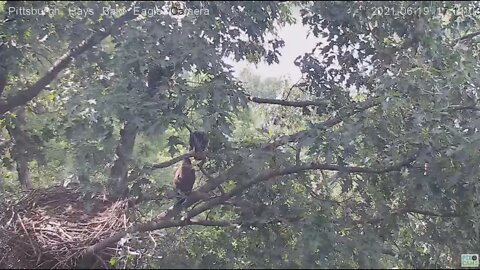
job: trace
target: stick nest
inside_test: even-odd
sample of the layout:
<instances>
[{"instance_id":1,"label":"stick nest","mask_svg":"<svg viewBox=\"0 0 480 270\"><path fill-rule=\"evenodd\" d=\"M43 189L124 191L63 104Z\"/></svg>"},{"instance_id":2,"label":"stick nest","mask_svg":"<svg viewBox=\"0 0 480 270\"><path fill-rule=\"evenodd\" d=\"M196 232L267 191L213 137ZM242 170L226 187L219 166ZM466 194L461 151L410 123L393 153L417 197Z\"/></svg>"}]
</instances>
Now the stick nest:
<instances>
[{"instance_id":1,"label":"stick nest","mask_svg":"<svg viewBox=\"0 0 480 270\"><path fill-rule=\"evenodd\" d=\"M85 248L124 229L129 225L127 219L127 211L128 205L127 201L118 201L112 202L98 196L90 200L85 200L77 188L56 187L33 191L8 208L0 217L0 268L46 268L50 269L61 268L66 269L75 267L80 259L86 260L83 255ZM105 264L104 259L108 259L112 254L94 255Z\"/></svg>"}]
</instances>

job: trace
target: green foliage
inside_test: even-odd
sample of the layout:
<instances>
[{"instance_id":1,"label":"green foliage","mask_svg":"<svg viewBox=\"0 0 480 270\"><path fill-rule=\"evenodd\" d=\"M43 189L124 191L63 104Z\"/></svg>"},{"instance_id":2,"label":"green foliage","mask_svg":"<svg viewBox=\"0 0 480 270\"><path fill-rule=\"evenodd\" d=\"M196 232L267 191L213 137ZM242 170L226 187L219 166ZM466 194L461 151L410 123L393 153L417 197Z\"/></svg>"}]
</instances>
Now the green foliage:
<instances>
[{"instance_id":1,"label":"green foliage","mask_svg":"<svg viewBox=\"0 0 480 270\"><path fill-rule=\"evenodd\" d=\"M427 2L196 2L185 2L186 8L208 8L209 16L187 16L182 19L166 14L133 20L76 59L57 79L26 105L26 121L22 127L32 182L36 187L80 180L87 196L100 192L110 176L123 123L131 120L139 126L129 170L132 197L162 193L172 182L174 167L145 172L144 166L161 162L188 151L188 128L206 131L210 137L209 156L204 169L215 177L230 172L222 188L229 192L248 186L230 200L231 204L220 205L199 216L215 220L231 220L241 224L225 227L188 227L162 230L162 234L140 235L122 243L123 253L107 262L115 266L175 268L425 268L458 267L461 253L474 253L480 239L480 190L478 96L480 48L476 36L464 37L477 30L479 3ZM2 95L3 99L26 89L43 75L62 54L88 37L92 33L110 25L117 15L100 16L102 7L128 7L126 2L76 2L75 7L94 10L93 16L67 16L68 2L49 2L50 7L65 11L55 16L6 16L9 6L42 7L42 2L0 2L0 17L12 19L0 21L0 44L7 44L0 52L1 64L8 67L8 83ZM292 87L291 82L272 79L263 80L247 71L242 72L239 82L233 75L224 57L253 62L276 62L283 43L275 34L278 26L293 22L290 10L300 7L301 21L319 41L314 50L298 57L295 62L304 78ZM18 187L15 160L11 153L15 140L6 129L16 125L16 111L11 111L0 118L0 204L10 199ZM260 175L286 168L314 163L385 169L414 155L415 161L397 171L381 173L349 173L345 171L309 170L278 176L250 185ZM251 103L245 94L264 98L320 101L317 106L294 107ZM138 221L152 220L172 202L148 202L140 205ZM380 104L345 118L341 114L362 101L377 99ZM259 147L282 136L305 132L293 142L270 149ZM197 171L197 187L208 179ZM138 3L143 9L167 3ZM337 125L324 124L341 117ZM148 80L156 77L155 86Z\"/></svg>"}]
</instances>

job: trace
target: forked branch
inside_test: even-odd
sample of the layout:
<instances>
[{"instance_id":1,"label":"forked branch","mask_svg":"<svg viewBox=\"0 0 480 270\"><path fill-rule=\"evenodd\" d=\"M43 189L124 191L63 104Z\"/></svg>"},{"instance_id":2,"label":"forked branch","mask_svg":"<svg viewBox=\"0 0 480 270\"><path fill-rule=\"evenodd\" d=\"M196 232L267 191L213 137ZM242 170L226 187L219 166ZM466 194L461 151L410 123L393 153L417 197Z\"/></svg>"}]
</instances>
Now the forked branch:
<instances>
[{"instance_id":1,"label":"forked branch","mask_svg":"<svg viewBox=\"0 0 480 270\"><path fill-rule=\"evenodd\" d=\"M76 58L99 43L113 31L121 27L124 23L137 17L132 10L136 2L133 2L129 10L123 15L114 21L112 25L105 30L99 30L87 39L83 41L79 44L60 57L48 71L37 81L26 90L20 91L15 94L0 100L0 115L2 115L16 107L25 104L40 94L40 92L44 90L47 85L54 81L58 74L68 67L69 64Z\"/></svg>"}]
</instances>

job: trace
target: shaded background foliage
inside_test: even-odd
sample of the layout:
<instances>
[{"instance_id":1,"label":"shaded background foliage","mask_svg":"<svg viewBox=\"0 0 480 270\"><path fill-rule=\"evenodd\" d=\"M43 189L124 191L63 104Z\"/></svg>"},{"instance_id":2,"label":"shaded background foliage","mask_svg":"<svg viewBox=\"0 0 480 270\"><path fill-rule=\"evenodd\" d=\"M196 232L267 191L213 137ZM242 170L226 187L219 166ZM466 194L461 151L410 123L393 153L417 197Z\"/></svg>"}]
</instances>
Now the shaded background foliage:
<instances>
[{"instance_id":1,"label":"shaded background foliage","mask_svg":"<svg viewBox=\"0 0 480 270\"><path fill-rule=\"evenodd\" d=\"M298 268L459 267L460 253L477 253L480 230L479 192L478 77L479 49L476 37L480 6L476 3L426 2L185 2L186 7L208 9L209 16L187 16L182 19L166 14L132 20L80 56L37 96L23 106L11 110L0 118L1 200L11 200L19 189L22 169L28 172L28 181L35 187L77 181L81 183L87 197L106 190L118 157L120 135L127 122L138 126L127 170L131 196L141 197L150 192L159 194L172 182L172 167L146 172L143 167L163 161L188 151L188 128L208 131L211 141L205 170L214 177L221 176L232 167L239 169L229 174L223 186L226 192L240 190L230 200L207 211L206 218L214 220L236 220L239 226L221 227L185 227L140 234L121 241L122 251L109 263L141 267ZM7 82L1 98L14 95L40 78L64 52L78 45L93 32L109 27L116 18L112 15L100 16L102 7L128 8L129 2L75 2L75 8L92 8L94 16L9 16L6 9L12 6L44 7L41 2L7 2L0 3L0 53L0 74ZM275 34L277 26L293 22L292 9L300 9L300 20L319 41L312 51L299 56L294 63L302 73L302 79L296 83L272 79L265 80L245 71L237 79L224 57L255 62L276 62L284 42ZM252 183L258 174L312 163L341 166L332 170L300 170ZM144 202L139 207L143 221L150 220L168 207L171 202ZM251 96L275 100L315 101L315 105L296 106L265 104L252 101ZM269 149L260 146L286 135L303 134ZM381 172L355 173L341 168L346 166L386 170ZM170 7L168 2L137 2L141 8ZM374 99L376 105L345 115L345 111ZM52 2L48 5L63 10L73 5L68 2ZM391 171L386 169L412 157L411 162ZM197 171L198 187L210 180ZM335 125L325 124L335 118L342 119Z\"/></svg>"}]
</instances>

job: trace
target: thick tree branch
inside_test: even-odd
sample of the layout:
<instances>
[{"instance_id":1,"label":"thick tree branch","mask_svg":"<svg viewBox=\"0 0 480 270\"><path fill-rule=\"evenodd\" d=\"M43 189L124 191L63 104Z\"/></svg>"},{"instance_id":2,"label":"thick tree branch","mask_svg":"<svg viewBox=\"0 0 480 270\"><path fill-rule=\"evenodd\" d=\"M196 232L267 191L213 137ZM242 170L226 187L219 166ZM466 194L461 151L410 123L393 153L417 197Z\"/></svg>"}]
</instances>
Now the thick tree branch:
<instances>
[{"instance_id":1,"label":"thick tree branch","mask_svg":"<svg viewBox=\"0 0 480 270\"><path fill-rule=\"evenodd\" d=\"M271 170L254 178L253 180L244 184L239 184L231 191L223 195L210 200L206 202L197 208L190 211L187 218L192 218L215 206L220 204L229 199L239 194L246 189L260 182L268 180L279 176L283 176L306 171L311 170L324 170L341 171L351 173L357 173L380 174L396 171L400 171L403 167L408 165L416 159L416 154L411 157L406 159L398 164L377 169L373 168L369 168L352 166L343 166L328 164L319 164L313 163L309 165L295 166L279 170Z\"/></svg>"},{"instance_id":2,"label":"thick tree branch","mask_svg":"<svg viewBox=\"0 0 480 270\"><path fill-rule=\"evenodd\" d=\"M0 66L0 96L2 96L4 90L7 84L7 74L8 76L6 69L4 67Z\"/></svg>"},{"instance_id":3,"label":"thick tree branch","mask_svg":"<svg viewBox=\"0 0 480 270\"><path fill-rule=\"evenodd\" d=\"M45 75L27 89L19 92L14 95L8 97L0 100L0 116L16 107L25 104L37 96L40 92L44 90L47 85L54 81L58 74L66 68L72 61L83 53L102 41L105 38L114 30L118 29L126 22L133 19L137 16L133 12L133 7L136 2L133 2L131 6L127 12L116 20L114 22L110 27L103 31L98 31L65 54L58 59Z\"/></svg>"},{"instance_id":4,"label":"thick tree branch","mask_svg":"<svg viewBox=\"0 0 480 270\"><path fill-rule=\"evenodd\" d=\"M135 143L136 137L138 130L138 126L134 122L130 121L125 121L124 125L120 132L120 138L116 149L116 153L117 157L111 170L110 180L110 184L113 189L110 194L116 198L123 197L126 193L128 189L128 174L129 166Z\"/></svg>"},{"instance_id":5,"label":"thick tree branch","mask_svg":"<svg viewBox=\"0 0 480 270\"><path fill-rule=\"evenodd\" d=\"M209 221L198 222L190 220L194 217L216 206L237 195L246 189L260 182L279 176L292 174L308 170L315 170L319 169L328 170L338 170L355 173L374 173L378 174L393 171L397 171L407 164L413 161L414 156L398 164L381 169L366 168L350 166L342 166L327 164L314 164L299 166L295 166L280 170L271 170L256 177L251 181L245 184L238 186L231 191L221 196L219 196L207 201L198 207L189 211L185 220L171 220L170 218L178 214L181 209L178 207L170 209L160 216L157 220L135 225L125 231L117 233L111 237L105 239L86 249L86 254L92 254L109 246L115 243L125 236L129 233L143 232L167 228L191 225L216 226L230 226L233 222L221 222L217 223ZM227 170L227 172L206 184L198 190L203 192L214 189L218 185L227 180L232 173L239 172L241 165ZM191 200L183 207L188 207L194 204L196 200Z\"/></svg>"},{"instance_id":6,"label":"thick tree branch","mask_svg":"<svg viewBox=\"0 0 480 270\"><path fill-rule=\"evenodd\" d=\"M18 180L23 190L28 190L32 188L30 176L30 172L28 164L29 153L28 148L30 139L28 134L22 129L26 126L25 111L25 107L21 107L15 111L17 116L13 121L15 126L7 125L6 128L14 144L11 150L11 157L15 160L18 177Z\"/></svg>"},{"instance_id":7,"label":"thick tree branch","mask_svg":"<svg viewBox=\"0 0 480 270\"><path fill-rule=\"evenodd\" d=\"M0 61L4 63L0 63L0 97L1 97L5 88L7 84L7 79L8 75L7 66L5 59L7 57L2 57L2 54L5 52L6 48L5 43L1 42L0 43Z\"/></svg>"},{"instance_id":8,"label":"thick tree branch","mask_svg":"<svg viewBox=\"0 0 480 270\"><path fill-rule=\"evenodd\" d=\"M280 170L272 170L258 176L251 181L242 185L239 185L229 192L209 200L197 208L191 210L187 216L187 218L192 218L208 210L217 205L221 204L227 200L239 194L244 190L260 182L268 180L276 177L312 170L323 170L340 171L350 173L358 173L381 174L395 171L399 171L405 166L411 163L415 160L417 155L416 154L395 165L383 167L379 169L353 166L344 166L329 164L323 164L313 163L309 165L295 166ZM207 192L214 189L219 185L224 182L237 172L241 170L241 166L237 166L228 170L228 172L214 179L214 181L210 181L199 189L197 191ZM184 207L188 207L195 203L195 201L189 202ZM169 212L164 216L171 216L174 212Z\"/></svg>"},{"instance_id":9,"label":"thick tree branch","mask_svg":"<svg viewBox=\"0 0 480 270\"><path fill-rule=\"evenodd\" d=\"M254 184L278 176L291 174L308 170L327 170L340 171L352 173L372 173L379 174L394 171L398 171L403 167L414 161L416 157L414 155L399 164L378 169L350 166L343 166L328 164L314 164L300 166L296 166L281 170L275 170L257 177L246 185L239 186L230 192L209 200L197 208L190 211L188 217L191 218L217 205L222 203ZM207 193L233 177L242 170L242 165L234 166L221 175L209 181L197 190L198 192ZM181 207L173 207L161 215L161 219L168 219L180 213ZM188 200L184 203L183 207L188 208L199 200Z\"/></svg>"},{"instance_id":10,"label":"thick tree branch","mask_svg":"<svg viewBox=\"0 0 480 270\"><path fill-rule=\"evenodd\" d=\"M220 221L198 220L162 220L158 221L153 221L136 225L123 232L120 232L93 245L85 249L85 255L92 255L105 248L117 242L128 234L140 232L154 231L155 230L176 227L190 226L194 225L201 226L208 226L225 227L232 226L236 224L234 221Z\"/></svg>"}]
</instances>

